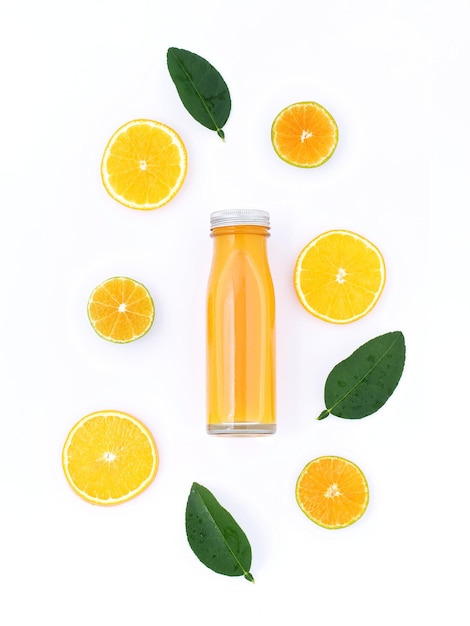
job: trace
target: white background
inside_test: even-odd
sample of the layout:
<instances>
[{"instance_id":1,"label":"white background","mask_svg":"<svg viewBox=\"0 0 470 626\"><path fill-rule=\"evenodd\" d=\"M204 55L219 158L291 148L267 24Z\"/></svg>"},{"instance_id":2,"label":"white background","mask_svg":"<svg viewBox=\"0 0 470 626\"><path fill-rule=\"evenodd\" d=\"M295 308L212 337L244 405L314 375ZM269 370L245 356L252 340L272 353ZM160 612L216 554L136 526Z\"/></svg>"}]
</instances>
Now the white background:
<instances>
[{"instance_id":1,"label":"white background","mask_svg":"<svg viewBox=\"0 0 470 626\"><path fill-rule=\"evenodd\" d=\"M223 3L213 1L87 0L75 3L19 1L1 9L1 290L1 562L0 621L7 626L34 624L266 624L270 622L348 624L468 624L468 481L465 382L457 351L464 355L468 312L460 293L469 285L463 225L468 206L468 53L465 2L416 0L379 1L353 0ZM278 434L264 439L216 439L205 434L205 291L211 256L209 213L234 206L268 209L273 219L269 253L277 298L278 374ZM155 483L137 499L115 508L93 507L77 497L67 485L61 469L61 447L71 426L87 413L107 407L129 412L148 424L157 441L162 461ZM366 318L346 327L327 325L304 312L291 286L294 262L303 245L329 228L348 228L368 237L384 252L388 283L378 305ZM103 189L98 168L107 140L120 125L139 116L163 121L179 131L188 149L189 171L182 190L168 206L153 212L130 211L113 201ZM407 346L406 370L395 393L381 411L358 422L331 417L318 423L324 381L331 368L366 340L389 330L403 330ZM327 531L311 523L298 509L294 495L295 480L305 463L321 454L341 454L361 465L370 483L371 501L364 518L346 530ZM252 544L255 584L214 574L197 561L186 542L184 520L186 500L193 480L206 485L242 525ZM86 301L96 283L120 273L144 282L154 297L158 316L150 333L132 345L113 345L97 337L87 322ZM314 100L326 106L337 120L341 139L332 160L314 171L292 168L274 155L269 128L280 108L300 100ZM233 104L224 142L193 120L182 106L166 68L166 50L171 45L200 53L219 69L230 87Z\"/></svg>"}]
</instances>

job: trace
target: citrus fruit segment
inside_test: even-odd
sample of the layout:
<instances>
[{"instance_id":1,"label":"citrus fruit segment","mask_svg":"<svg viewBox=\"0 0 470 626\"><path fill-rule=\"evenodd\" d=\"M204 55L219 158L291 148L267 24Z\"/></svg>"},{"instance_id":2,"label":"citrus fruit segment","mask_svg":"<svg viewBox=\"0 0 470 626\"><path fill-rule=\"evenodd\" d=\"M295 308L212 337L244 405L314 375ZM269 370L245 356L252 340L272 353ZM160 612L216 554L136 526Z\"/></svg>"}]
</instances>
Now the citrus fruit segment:
<instances>
[{"instance_id":1,"label":"citrus fruit segment","mask_svg":"<svg viewBox=\"0 0 470 626\"><path fill-rule=\"evenodd\" d=\"M304 468L297 479L296 488L296 499L300 508L310 520L327 529L337 529L346 527L357 521L364 513L367 508L369 500L369 491L367 481L361 469L354 463L344 458L336 456L323 456L310 461Z\"/></svg>"},{"instance_id":2,"label":"citrus fruit segment","mask_svg":"<svg viewBox=\"0 0 470 626\"><path fill-rule=\"evenodd\" d=\"M299 102L290 105L283 109L276 117L272 125L271 134L272 144L276 153L281 159L294 166L306 168L312 168L320 166L330 158L335 150L338 142L338 129L335 119L323 106L314 102Z\"/></svg>"},{"instance_id":3,"label":"citrus fruit segment","mask_svg":"<svg viewBox=\"0 0 470 626\"><path fill-rule=\"evenodd\" d=\"M113 199L130 208L144 210L156 209L168 203L182 187L187 171L187 154L185 146L181 138L175 130L160 122L144 119L139 119L128 122L117 130L110 139L105 149L101 164L101 173L104 186Z\"/></svg>"},{"instance_id":4,"label":"citrus fruit segment","mask_svg":"<svg viewBox=\"0 0 470 626\"><path fill-rule=\"evenodd\" d=\"M153 324L155 313L153 299L145 286L133 279L125 277L114 277L106 280L96 287L90 295L88 303L88 316L91 324L95 331L103 338L116 343L128 343L141 337L147 333Z\"/></svg>"},{"instance_id":5,"label":"citrus fruit segment","mask_svg":"<svg viewBox=\"0 0 470 626\"><path fill-rule=\"evenodd\" d=\"M346 230L330 230L316 237L305 246L297 258L294 273L294 284L299 300L308 312L328 322L343 324L352 322L366 315L376 304L384 288L386 275L384 259L378 248L364 237Z\"/></svg>"},{"instance_id":6,"label":"citrus fruit segment","mask_svg":"<svg viewBox=\"0 0 470 626\"><path fill-rule=\"evenodd\" d=\"M159 459L156 445L150 432L140 421L128 414L111 410L107 410L89 414L81 419L69 432L63 448L62 459L63 469L67 480L74 491L88 502L101 505L115 505L126 501L136 496L148 487L155 477L158 467Z\"/></svg>"}]
</instances>

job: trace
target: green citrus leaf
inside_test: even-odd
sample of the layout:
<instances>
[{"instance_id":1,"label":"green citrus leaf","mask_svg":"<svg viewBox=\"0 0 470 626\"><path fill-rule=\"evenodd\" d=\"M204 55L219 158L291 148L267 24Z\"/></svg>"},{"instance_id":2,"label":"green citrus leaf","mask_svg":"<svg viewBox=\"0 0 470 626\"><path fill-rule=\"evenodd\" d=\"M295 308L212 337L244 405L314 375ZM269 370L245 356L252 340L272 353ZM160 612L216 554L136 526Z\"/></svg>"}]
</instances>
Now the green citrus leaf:
<instances>
[{"instance_id":1,"label":"green citrus leaf","mask_svg":"<svg viewBox=\"0 0 470 626\"><path fill-rule=\"evenodd\" d=\"M254 579L249 571L251 566L252 556L251 546L245 534L229 512L223 508L208 489L197 483L193 483L189 495L186 508L186 533L190 547L202 563L215 572L228 576L243 576L248 580L254 583Z\"/></svg>"},{"instance_id":2,"label":"green citrus leaf","mask_svg":"<svg viewBox=\"0 0 470 626\"><path fill-rule=\"evenodd\" d=\"M368 341L332 369L325 382L324 395L326 409L321 412L317 419L323 419L330 414L343 418L352 419L362 418L375 412L382 407L392 394L397 386L403 372L405 361L405 343L403 334L399 331L393 331L377 337Z\"/></svg>"},{"instance_id":3,"label":"green citrus leaf","mask_svg":"<svg viewBox=\"0 0 470 626\"><path fill-rule=\"evenodd\" d=\"M228 88L220 73L206 60L195 53L182 49L172 47L167 50L167 64L169 72L184 106L191 115L195 119L205 127L215 131L223 140L225 136L222 129L228 119L231 108L231 100Z\"/></svg>"}]
</instances>

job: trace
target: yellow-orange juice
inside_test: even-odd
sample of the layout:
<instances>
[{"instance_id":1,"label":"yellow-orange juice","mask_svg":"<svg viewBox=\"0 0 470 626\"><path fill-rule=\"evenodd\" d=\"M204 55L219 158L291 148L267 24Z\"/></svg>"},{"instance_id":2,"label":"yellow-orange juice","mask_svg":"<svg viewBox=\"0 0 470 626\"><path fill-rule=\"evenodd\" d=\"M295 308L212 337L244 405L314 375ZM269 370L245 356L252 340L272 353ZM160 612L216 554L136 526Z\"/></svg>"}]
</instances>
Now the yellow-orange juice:
<instances>
[{"instance_id":1,"label":"yellow-orange juice","mask_svg":"<svg viewBox=\"0 0 470 626\"><path fill-rule=\"evenodd\" d=\"M273 434L276 429L275 404L275 305L273 284L268 263L266 242L269 235L269 214L263 211L247 210L219 211L211 215L211 232L214 244L213 261L208 285L207 320L207 430L210 434L253 435Z\"/></svg>"}]
</instances>

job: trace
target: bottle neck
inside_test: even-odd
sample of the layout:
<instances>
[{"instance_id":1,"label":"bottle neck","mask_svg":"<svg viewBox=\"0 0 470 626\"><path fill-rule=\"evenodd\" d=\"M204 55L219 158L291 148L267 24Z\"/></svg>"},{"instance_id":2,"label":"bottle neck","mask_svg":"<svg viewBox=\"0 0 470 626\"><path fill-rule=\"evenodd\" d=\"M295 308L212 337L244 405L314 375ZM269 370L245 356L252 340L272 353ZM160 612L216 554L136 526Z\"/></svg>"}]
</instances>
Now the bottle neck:
<instances>
[{"instance_id":1,"label":"bottle neck","mask_svg":"<svg viewBox=\"0 0 470 626\"><path fill-rule=\"evenodd\" d=\"M218 237L224 235L229 235L233 236L242 235L253 235L265 237L270 237L270 232L269 227L265 226L255 225L234 225L232 226L226 226L216 227L211 229L211 237Z\"/></svg>"}]
</instances>

